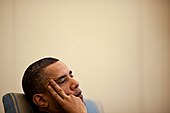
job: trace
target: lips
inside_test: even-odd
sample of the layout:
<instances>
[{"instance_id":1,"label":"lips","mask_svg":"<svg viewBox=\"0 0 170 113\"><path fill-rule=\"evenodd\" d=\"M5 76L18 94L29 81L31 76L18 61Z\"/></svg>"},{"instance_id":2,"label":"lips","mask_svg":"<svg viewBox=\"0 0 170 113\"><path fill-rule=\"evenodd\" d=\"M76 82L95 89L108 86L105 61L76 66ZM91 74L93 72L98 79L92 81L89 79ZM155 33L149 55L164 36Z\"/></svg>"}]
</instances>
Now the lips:
<instances>
[{"instance_id":1,"label":"lips","mask_svg":"<svg viewBox=\"0 0 170 113\"><path fill-rule=\"evenodd\" d=\"M82 101L83 99L82 91L77 91L79 92L76 92L75 96L80 98Z\"/></svg>"}]
</instances>

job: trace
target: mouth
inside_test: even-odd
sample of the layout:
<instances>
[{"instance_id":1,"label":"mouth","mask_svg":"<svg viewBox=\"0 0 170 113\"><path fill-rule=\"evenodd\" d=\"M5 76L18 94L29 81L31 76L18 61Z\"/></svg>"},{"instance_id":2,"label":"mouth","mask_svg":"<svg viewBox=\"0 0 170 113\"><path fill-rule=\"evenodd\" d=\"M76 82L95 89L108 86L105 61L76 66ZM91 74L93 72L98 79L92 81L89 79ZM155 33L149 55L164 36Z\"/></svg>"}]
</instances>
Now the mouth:
<instances>
[{"instance_id":1,"label":"mouth","mask_svg":"<svg viewBox=\"0 0 170 113\"><path fill-rule=\"evenodd\" d=\"M80 98L82 101L83 99L82 91L80 91L76 93L75 96Z\"/></svg>"}]
</instances>

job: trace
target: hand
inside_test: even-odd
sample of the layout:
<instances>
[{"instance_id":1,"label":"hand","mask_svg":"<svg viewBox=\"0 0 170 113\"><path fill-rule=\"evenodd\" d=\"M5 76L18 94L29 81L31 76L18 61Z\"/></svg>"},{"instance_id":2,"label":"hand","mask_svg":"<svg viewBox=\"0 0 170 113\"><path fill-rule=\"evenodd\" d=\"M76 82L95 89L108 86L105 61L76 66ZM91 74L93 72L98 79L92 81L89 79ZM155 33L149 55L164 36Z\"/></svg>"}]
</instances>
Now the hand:
<instances>
[{"instance_id":1,"label":"hand","mask_svg":"<svg viewBox=\"0 0 170 113\"><path fill-rule=\"evenodd\" d=\"M85 105L80 98L73 95L74 94L66 95L65 93L52 78L50 81L50 86L49 84L48 89L53 97L55 98L64 110L68 113L87 113L86 107Z\"/></svg>"}]
</instances>

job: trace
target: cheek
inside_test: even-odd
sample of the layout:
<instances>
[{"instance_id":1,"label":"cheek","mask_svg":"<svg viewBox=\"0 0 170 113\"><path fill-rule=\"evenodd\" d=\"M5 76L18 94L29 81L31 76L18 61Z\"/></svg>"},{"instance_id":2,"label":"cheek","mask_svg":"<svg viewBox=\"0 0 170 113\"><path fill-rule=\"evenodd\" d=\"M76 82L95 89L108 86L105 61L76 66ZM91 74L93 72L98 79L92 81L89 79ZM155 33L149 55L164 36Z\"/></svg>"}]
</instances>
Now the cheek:
<instances>
[{"instance_id":1,"label":"cheek","mask_svg":"<svg viewBox=\"0 0 170 113\"><path fill-rule=\"evenodd\" d=\"M60 85L60 86L67 95L70 94L71 94L70 86L67 84L64 84Z\"/></svg>"}]
</instances>

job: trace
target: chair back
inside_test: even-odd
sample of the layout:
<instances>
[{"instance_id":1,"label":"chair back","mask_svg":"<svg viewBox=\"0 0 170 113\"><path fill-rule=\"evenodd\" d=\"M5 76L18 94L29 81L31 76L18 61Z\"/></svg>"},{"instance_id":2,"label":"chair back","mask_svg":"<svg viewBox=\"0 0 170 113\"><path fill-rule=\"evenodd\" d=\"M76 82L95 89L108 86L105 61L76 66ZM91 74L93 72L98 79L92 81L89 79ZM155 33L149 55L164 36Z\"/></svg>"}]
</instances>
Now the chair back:
<instances>
[{"instance_id":1,"label":"chair back","mask_svg":"<svg viewBox=\"0 0 170 113\"><path fill-rule=\"evenodd\" d=\"M8 93L4 95L2 99L5 113L36 113L26 99L24 94L22 93ZM96 102L93 100L88 99L84 99L84 103L85 102L88 113L104 113L101 103L97 102Z\"/></svg>"}]
</instances>

